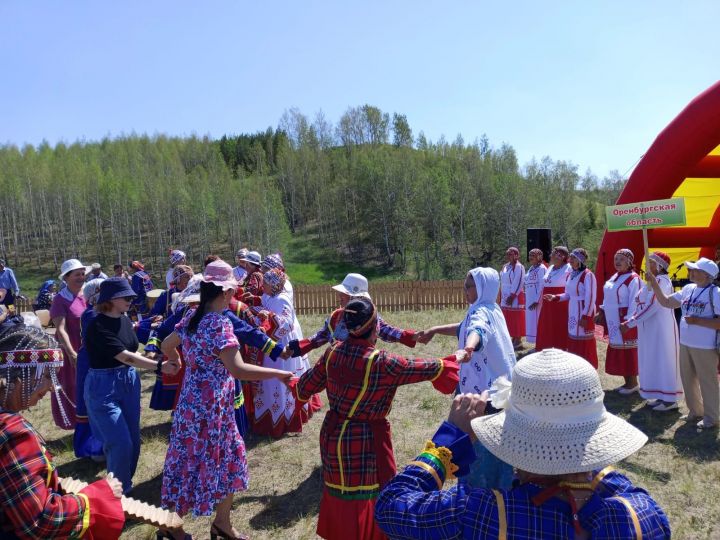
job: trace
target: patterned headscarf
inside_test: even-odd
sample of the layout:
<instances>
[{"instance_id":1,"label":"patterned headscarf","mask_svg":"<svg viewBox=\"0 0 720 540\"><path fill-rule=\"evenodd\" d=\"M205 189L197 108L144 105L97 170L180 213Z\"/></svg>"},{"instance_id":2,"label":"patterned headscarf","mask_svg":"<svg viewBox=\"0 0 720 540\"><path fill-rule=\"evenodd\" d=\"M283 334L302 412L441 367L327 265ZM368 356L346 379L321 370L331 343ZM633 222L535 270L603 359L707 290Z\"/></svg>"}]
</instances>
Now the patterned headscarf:
<instances>
[{"instance_id":1,"label":"patterned headscarf","mask_svg":"<svg viewBox=\"0 0 720 540\"><path fill-rule=\"evenodd\" d=\"M82 290L82 294L85 299L86 303L90 305L95 305L100 292L100 286L104 280L104 278L97 278L91 280L85 284Z\"/></svg>"},{"instance_id":2,"label":"patterned headscarf","mask_svg":"<svg viewBox=\"0 0 720 540\"><path fill-rule=\"evenodd\" d=\"M364 335L371 329L377 325L377 311L375 305L368 299L360 297L352 300L344 309L344 321L348 330L350 335L354 337L359 337ZM363 320L357 317L367 310L369 308L367 319Z\"/></svg>"},{"instance_id":3,"label":"patterned headscarf","mask_svg":"<svg viewBox=\"0 0 720 540\"><path fill-rule=\"evenodd\" d=\"M574 249L570 254L572 256L576 258L583 264L585 264L586 260L586 256L578 249Z\"/></svg>"},{"instance_id":4,"label":"patterned headscarf","mask_svg":"<svg viewBox=\"0 0 720 540\"><path fill-rule=\"evenodd\" d=\"M542 257L544 256L543 251L537 248L533 248L535 249L530 250L529 255L539 255Z\"/></svg>"},{"instance_id":5,"label":"patterned headscarf","mask_svg":"<svg viewBox=\"0 0 720 540\"><path fill-rule=\"evenodd\" d=\"M553 249L553 253L559 254L563 260L563 261L567 262L567 260L569 256L569 251L567 247L563 246L555 246Z\"/></svg>"},{"instance_id":6,"label":"patterned headscarf","mask_svg":"<svg viewBox=\"0 0 720 540\"><path fill-rule=\"evenodd\" d=\"M262 263L262 267L268 269L279 269L283 271L285 270L284 263L280 254L276 253L267 256L263 259Z\"/></svg>"},{"instance_id":7,"label":"patterned headscarf","mask_svg":"<svg viewBox=\"0 0 720 540\"><path fill-rule=\"evenodd\" d=\"M186 265L178 265L173 268L172 281L173 284L176 285L179 279L185 275L192 276L193 274L193 270L190 266Z\"/></svg>"},{"instance_id":8,"label":"patterned headscarf","mask_svg":"<svg viewBox=\"0 0 720 540\"><path fill-rule=\"evenodd\" d=\"M133 261L130 263L130 267L137 271L144 271L144 266L141 262L137 261Z\"/></svg>"},{"instance_id":9,"label":"patterned headscarf","mask_svg":"<svg viewBox=\"0 0 720 540\"><path fill-rule=\"evenodd\" d=\"M633 253L630 249L624 248L617 250L616 254L622 255L628 259L630 266L632 266L634 262L634 255Z\"/></svg>"},{"instance_id":10,"label":"patterned headscarf","mask_svg":"<svg viewBox=\"0 0 720 540\"><path fill-rule=\"evenodd\" d=\"M169 256L170 264L174 266L178 264L182 261L186 259L186 253L180 250L171 250Z\"/></svg>"},{"instance_id":11,"label":"patterned headscarf","mask_svg":"<svg viewBox=\"0 0 720 540\"><path fill-rule=\"evenodd\" d=\"M669 268L671 260L669 256L665 252L659 251L655 251L650 255L649 259L653 260L657 264L660 269L666 270Z\"/></svg>"},{"instance_id":12,"label":"patterned headscarf","mask_svg":"<svg viewBox=\"0 0 720 540\"><path fill-rule=\"evenodd\" d=\"M285 274L281 269L273 268L264 273L263 276L264 283L269 284L271 292L271 296L277 296L283 289L287 278Z\"/></svg>"}]
</instances>

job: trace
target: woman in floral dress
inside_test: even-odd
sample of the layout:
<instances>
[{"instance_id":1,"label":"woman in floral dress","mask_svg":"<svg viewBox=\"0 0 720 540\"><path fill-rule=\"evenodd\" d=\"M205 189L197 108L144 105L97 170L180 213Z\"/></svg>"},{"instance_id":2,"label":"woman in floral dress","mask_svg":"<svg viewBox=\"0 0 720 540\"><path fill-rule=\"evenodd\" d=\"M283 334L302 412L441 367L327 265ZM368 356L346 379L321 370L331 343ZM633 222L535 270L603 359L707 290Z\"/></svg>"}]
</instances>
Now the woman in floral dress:
<instances>
[{"instance_id":1,"label":"woman in floral dress","mask_svg":"<svg viewBox=\"0 0 720 540\"><path fill-rule=\"evenodd\" d=\"M289 382L293 373L245 364L238 351L238 344L231 322L222 312L227 308L237 286L231 267L219 259L206 267L200 289L200 303L197 310L191 310L162 344L162 351L172 361L178 361L177 348L181 346L184 360L187 364L185 378L173 420L171 435L163 472L162 503L164 507L173 509L181 515L206 516L216 512L211 531L212 537L231 538L241 537L229 521L234 492L247 489L248 479L245 447L234 419L234 386L233 377L245 380L261 380L276 378ZM184 531L171 531L174 538L184 538Z\"/></svg>"}]
</instances>

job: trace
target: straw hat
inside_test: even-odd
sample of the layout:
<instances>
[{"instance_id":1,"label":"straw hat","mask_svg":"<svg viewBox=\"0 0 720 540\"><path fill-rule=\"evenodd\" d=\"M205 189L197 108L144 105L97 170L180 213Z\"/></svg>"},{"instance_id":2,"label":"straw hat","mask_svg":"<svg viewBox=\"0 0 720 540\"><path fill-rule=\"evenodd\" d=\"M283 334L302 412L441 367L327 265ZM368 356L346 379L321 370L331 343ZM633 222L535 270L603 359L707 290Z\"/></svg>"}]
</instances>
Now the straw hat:
<instances>
[{"instance_id":1,"label":"straw hat","mask_svg":"<svg viewBox=\"0 0 720 540\"><path fill-rule=\"evenodd\" d=\"M541 352L529 355L517 363L513 371L511 387L505 410L497 414L474 419L470 425L481 443L495 456L521 470L540 475L559 475L597 470L628 457L647 443L647 436L624 420L606 411L603 402L604 395L597 372L587 361L576 355L555 349L546 349Z\"/></svg>"}]
</instances>

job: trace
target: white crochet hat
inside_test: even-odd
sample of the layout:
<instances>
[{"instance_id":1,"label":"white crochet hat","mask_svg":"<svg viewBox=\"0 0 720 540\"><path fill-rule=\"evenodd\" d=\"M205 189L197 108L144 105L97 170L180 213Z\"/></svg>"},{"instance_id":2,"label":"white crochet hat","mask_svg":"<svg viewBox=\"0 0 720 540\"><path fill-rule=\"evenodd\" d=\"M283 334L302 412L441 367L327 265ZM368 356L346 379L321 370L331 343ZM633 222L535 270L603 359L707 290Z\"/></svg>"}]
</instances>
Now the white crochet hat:
<instances>
[{"instance_id":1,"label":"white crochet hat","mask_svg":"<svg viewBox=\"0 0 720 540\"><path fill-rule=\"evenodd\" d=\"M576 355L555 349L546 349L541 352L529 355L517 363L513 372L510 394L505 410L497 414L474 419L471 424L479 441L495 456L521 470L540 475L559 475L597 470L626 458L641 448L647 441L647 436L624 420L606 411L603 402L604 395L597 372L587 361Z\"/></svg>"}]
</instances>

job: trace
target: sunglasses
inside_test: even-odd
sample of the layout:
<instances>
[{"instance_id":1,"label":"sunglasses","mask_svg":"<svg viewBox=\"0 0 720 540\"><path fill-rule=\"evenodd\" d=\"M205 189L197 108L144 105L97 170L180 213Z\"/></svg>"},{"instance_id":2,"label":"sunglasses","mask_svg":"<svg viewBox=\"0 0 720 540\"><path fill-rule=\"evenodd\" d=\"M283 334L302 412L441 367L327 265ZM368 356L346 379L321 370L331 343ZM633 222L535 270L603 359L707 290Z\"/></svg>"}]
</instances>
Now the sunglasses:
<instances>
[{"instance_id":1,"label":"sunglasses","mask_svg":"<svg viewBox=\"0 0 720 540\"><path fill-rule=\"evenodd\" d=\"M126 296L122 297L119 297L119 298L128 302L132 302L132 300L136 297L132 296Z\"/></svg>"}]
</instances>

